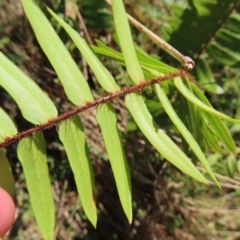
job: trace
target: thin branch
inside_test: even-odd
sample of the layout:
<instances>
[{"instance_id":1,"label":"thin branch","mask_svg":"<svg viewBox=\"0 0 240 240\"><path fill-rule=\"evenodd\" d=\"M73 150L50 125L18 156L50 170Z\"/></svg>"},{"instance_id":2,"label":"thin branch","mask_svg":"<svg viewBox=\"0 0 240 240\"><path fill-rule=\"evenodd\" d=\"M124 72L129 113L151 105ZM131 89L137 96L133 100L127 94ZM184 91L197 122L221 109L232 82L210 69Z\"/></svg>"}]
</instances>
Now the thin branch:
<instances>
[{"instance_id":1,"label":"thin branch","mask_svg":"<svg viewBox=\"0 0 240 240\"><path fill-rule=\"evenodd\" d=\"M229 182L233 184L234 188L239 189L240 189L240 181L238 181L234 179L224 176L215 172L213 172L215 176L222 180L228 181ZM204 167L197 166L197 167L200 171L207 172L206 169L202 168ZM229 186L227 187L231 186L233 185L226 185ZM224 183L221 183L221 187L222 185ZM228 184L227 182L226 184Z\"/></svg>"},{"instance_id":2,"label":"thin branch","mask_svg":"<svg viewBox=\"0 0 240 240\"><path fill-rule=\"evenodd\" d=\"M91 38L86 27L85 23L81 14L79 10L79 9L75 3L74 5L75 9L77 13L77 15L79 22L79 24L80 32L82 28L82 30L84 34L89 45L93 45L92 39ZM82 59L83 69L84 76L87 80L88 78L88 76L87 63L85 59L85 58ZM81 35L81 31L80 33L79 31L79 35Z\"/></svg>"},{"instance_id":3,"label":"thin branch","mask_svg":"<svg viewBox=\"0 0 240 240\"><path fill-rule=\"evenodd\" d=\"M31 136L37 132L50 128L57 125L63 121L70 118L74 115L81 112L85 111L90 108L97 106L106 102L114 100L116 98L123 96L127 94L136 92L140 92L145 88L151 85L159 83L175 77L184 77L190 79L191 79L191 77L188 72L184 71L185 70L181 70L174 73L171 73L157 78L152 80L141 82L140 84L124 88L119 91L110 94L102 98L94 100L93 102L87 102L82 106L69 111L61 115L56 118L52 119L45 123L38 126L19 133L12 137L6 137L4 141L0 143L0 147L5 147L12 143L16 141L18 141L27 136Z\"/></svg>"},{"instance_id":4,"label":"thin branch","mask_svg":"<svg viewBox=\"0 0 240 240\"><path fill-rule=\"evenodd\" d=\"M187 70L189 71L192 70L195 65L194 61L189 57L182 54L176 49L154 33L144 26L138 21L130 15L128 14L127 13L127 17L130 23L135 27L141 32L148 36L151 40L164 50L169 54L180 62L182 67ZM107 3L111 5L111 0L105 0Z\"/></svg>"},{"instance_id":5,"label":"thin branch","mask_svg":"<svg viewBox=\"0 0 240 240\"><path fill-rule=\"evenodd\" d=\"M92 39L91 38L86 27L85 23L81 14L77 6L78 5L74 5L75 7L75 11L76 9L78 19L80 24L80 27L83 31L89 44L92 45L93 45Z\"/></svg>"}]
</instances>

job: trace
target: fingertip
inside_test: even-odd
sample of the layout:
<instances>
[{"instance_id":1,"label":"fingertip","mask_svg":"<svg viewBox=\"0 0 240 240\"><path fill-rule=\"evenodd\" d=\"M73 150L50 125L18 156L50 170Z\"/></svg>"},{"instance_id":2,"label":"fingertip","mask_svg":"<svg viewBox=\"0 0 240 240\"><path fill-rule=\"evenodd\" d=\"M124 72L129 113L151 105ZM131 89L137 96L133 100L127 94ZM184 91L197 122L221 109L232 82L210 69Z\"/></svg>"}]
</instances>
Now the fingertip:
<instances>
[{"instance_id":1,"label":"fingertip","mask_svg":"<svg viewBox=\"0 0 240 240\"><path fill-rule=\"evenodd\" d=\"M11 227L14 221L15 213L15 205L12 198L11 197L5 190L0 187L0 237L4 236Z\"/></svg>"}]
</instances>

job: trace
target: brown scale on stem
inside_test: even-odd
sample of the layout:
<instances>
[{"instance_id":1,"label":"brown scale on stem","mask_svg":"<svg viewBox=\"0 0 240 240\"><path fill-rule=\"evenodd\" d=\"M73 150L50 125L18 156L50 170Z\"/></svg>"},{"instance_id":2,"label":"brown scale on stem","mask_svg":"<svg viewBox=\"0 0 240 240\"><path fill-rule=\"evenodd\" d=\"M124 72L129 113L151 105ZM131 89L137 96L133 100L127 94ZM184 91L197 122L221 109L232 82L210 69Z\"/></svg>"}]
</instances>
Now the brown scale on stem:
<instances>
[{"instance_id":1,"label":"brown scale on stem","mask_svg":"<svg viewBox=\"0 0 240 240\"><path fill-rule=\"evenodd\" d=\"M16 141L18 141L25 137L30 136L36 133L37 132L56 126L63 121L68 119L72 117L74 115L78 113L83 112L90 108L95 107L108 101L111 101L119 97L127 95L125 94L140 92L145 88L154 84L157 84L164 81L171 79L175 77L181 77L185 78L190 79L192 78L190 74L184 70L179 70L179 71L162 76L159 77L155 79L147 81L142 81L140 84L128 87L125 87L118 91L110 94L102 98L96 99L92 102L85 102L83 106L75 108L75 109L68 111L62 114L56 118L52 119L45 123L32 128L23 132L18 133L14 136L10 137L9 136L5 138L3 142L0 143L0 147L5 147Z\"/></svg>"}]
</instances>

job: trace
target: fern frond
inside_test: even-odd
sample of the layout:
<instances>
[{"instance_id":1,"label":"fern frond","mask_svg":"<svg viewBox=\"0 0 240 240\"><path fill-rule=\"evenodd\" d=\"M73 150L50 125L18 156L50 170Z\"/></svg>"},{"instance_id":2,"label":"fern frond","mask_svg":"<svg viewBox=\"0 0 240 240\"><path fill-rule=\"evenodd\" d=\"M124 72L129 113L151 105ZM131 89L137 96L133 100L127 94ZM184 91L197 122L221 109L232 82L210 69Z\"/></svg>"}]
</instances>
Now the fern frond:
<instances>
[{"instance_id":1,"label":"fern frond","mask_svg":"<svg viewBox=\"0 0 240 240\"><path fill-rule=\"evenodd\" d=\"M119 97L124 96L127 108L142 132L161 155L185 173L203 183L209 182L189 158L157 124L147 108L144 98L139 94L144 88L153 85L164 109L176 127L181 133L196 156L202 163L213 180L220 186L206 160L200 146L194 139L184 122L177 115L167 97L165 89L176 87L190 106L185 112L190 115L191 107L196 109L190 121L195 129L193 118L201 118L202 123L205 130L210 126L213 133L217 136L215 141L204 131L205 142L206 148L220 141L224 143L228 151L235 152L235 147L229 133L224 141L226 131L220 118L236 123L240 123L240 121L231 118L213 109L202 93L193 83L189 82L190 76L184 71L179 71L149 56L134 45L124 7L123 2L118 0L113 0L113 14L121 53L113 50L98 42L99 46L92 49L114 58L122 65L126 66L131 82L133 86L120 89L111 74L98 59L83 39L66 23L49 9L48 10L69 35L80 51L92 70L103 89L111 93L94 101L90 87L62 42L38 6L31 0L22 0L23 7L30 22L41 47L55 70L69 100L78 107L59 116L55 107L52 102L40 88L14 65L1 53L0 58L0 83L14 99L23 113L24 118L38 126L18 134L16 128L6 113L0 110L0 116L4 120L0 122L0 147L6 146L14 141L19 141L17 152L23 167L34 212L37 222L44 238L52 240L54 231L54 206L46 159L47 159L45 141L41 132L48 128L59 125L59 136L65 148L73 172L84 211L91 222L95 227L97 220L97 211L94 199L94 182L92 169L88 154L87 143L83 127L80 118L75 114L97 106L96 117L101 129L123 209L130 223L132 219L132 202L130 172L117 127L116 114L110 102ZM198 13L207 15L208 9L197 4ZM174 79L164 86L158 84L170 79ZM190 50L195 52L197 43ZM220 9L222 14L227 13Z\"/></svg>"}]
</instances>

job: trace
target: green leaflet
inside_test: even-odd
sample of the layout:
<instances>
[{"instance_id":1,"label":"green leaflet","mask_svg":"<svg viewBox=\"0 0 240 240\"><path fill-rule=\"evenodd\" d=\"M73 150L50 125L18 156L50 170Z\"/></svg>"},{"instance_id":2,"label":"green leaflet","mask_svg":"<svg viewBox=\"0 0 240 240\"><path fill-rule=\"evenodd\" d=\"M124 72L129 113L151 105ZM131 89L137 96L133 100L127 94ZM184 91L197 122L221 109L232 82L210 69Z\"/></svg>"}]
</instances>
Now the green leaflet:
<instances>
[{"instance_id":1,"label":"green leaflet","mask_svg":"<svg viewBox=\"0 0 240 240\"><path fill-rule=\"evenodd\" d=\"M217 152L223 154L224 152L220 144L219 145L219 140L216 135L209 126L205 125L207 124L205 120L204 119L204 114L203 112L199 114L201 114L204 122L201 127L201 132L206 143L208 148L212 149Z\"/></svg>"},{"instance_id":2,"label":"green leaflet","mask_svg":"<svg viewBox=\"0 0 240 240\"><path fill-rule=\"evenodd\" d=\"M120 88L116 83L112 76L109 72L102 64L100 61L92 51L83 38L65 22L52 11L51 9L47 8L49 12L58 22L65 30L69 35L83 55L89 65L94 73L100 84L106 91L110 92L114 92L120 90Z\"/></svg>"},{"instance_id":3,"label":"green leaflet","mask_svg":"<svg viewBox=\"0 0 240 240\"><path fill-rule=\"evenodd\" d=\"M136 84L140 83L144 77L143 73L139 64L138 61L134 47L129 25L124 7L123 2L118 0L112 0L112 5L114 21L120 45L124 58L128 74L129 74L133 82Z\"/></svg>"},{"instance_id":4,"label":"green leaflet","mask_svg":"<svg viewBox=\"0 0 240 240\"><path fill-rule=\"evenodd\" d=\"M0 125L0 143L3 142L6 137L10 137L15 135L16 133L17 135L17 129L13 121L1 107L0 108L0 120L1 118Z\"/></svg>"},{"instance_id":5,"label":"green leaflet","mask_svg":"<svg viewBox=\"0 0 240 240\"><path fill-rule=\"evenodd\" d=\"M198 144L202 151L206 153L206 149L203 140L201 132L201 129L202 121L196 107L190 102L185 99L182 95L178 95L178 96L174 102L174 109L176 109L177 113L178 116L187 128L192 135L192 136ZM190 149L188 144L187 143L183 137L182 148L183 152L188 153ZM161 86L162 88L162 83Z\"/></svg>"},{"instance_id":6,"label":"green leaflet","mask_svg":"<svg viewBox=\"0 0 240 240\"><path fill-rule=\"evenodd\" d=\"M32 79L25 74L4 55L0 51L0 84L11 96L16 102L21 110L23 117L34 124L39 124L47 122L48 120L57 117L57 111L52 101L48 97L37 85Z\"/></svg>"},{"instance_id":7,"label":"green leaflet","mask_svg":"<svg viewBox=\"0 0 240 240\"><path fill-rule=\"evenodd\" d=\"M135 44L135 48L139 62L142 68L145 66L146 68L150 68L153 72L153 70L157 70L159 72L163 74L166 74L172 71L176 71L178 69L171 67L171 66L164 63L160 61L155 58L154 58L148 54ZM159 76L159 73L156 75Z\"/></svg>"},{"instance_id":8,"label":"green leaflet","mask_svg":"<svg viewBox=\"0 0 240 240\"><path fill-rule=\"evenodd\" d=\"M168 73L171 71L177 70L176 69L161 62L155 59L144 52L139 48L136 45L135 48L137 55L139 63L143 69L147 69L148 71L153 72L154 70L159 71L154 75L159 76L161 72L162 73ZM91 46L94 51L94 52L111 58L117 60L120 64L125 66L125 65L122 53L121 53L110 48L105 45L105 44L98 40L96 40L97 46Z\"/></svg>"},{"instance_id":9,"label":"green leaflet","mask_svg":"<svg viewBox=\"0 0 240 240\"><path fill-rule=\"evenodd\" d=\"M200 108L223 119L227 120L227 121L240 124L240 120L237 120L229 117L221 113L210 107L201 101L191 92L188 89L183 83L181 78L177 77L174 79L174 83L175 85L182 94L190 101L196 105Z\"/></svg>"},{"instance_id":10,"label":"green leaflet","mask_svg":"<svg viewBox=\"0 0 240 240\"><path fill-rule=\"evenodd\" d=\"M231 14L231 15L228 20L224 26L227 30L230 30L230 32L235 33L240 33L239 29L240 19L240 14L235 12L236 13Z\"/></svg>"},{"instance_id":11,"label":"green leaflet","mask_svg":"<svg viewBox=\"0 0 240 240\"><path fill-rule=\"evenodd\" d=\"M0 151L0 187L1 187L7 191L12 197L13 198L15 194L15 180L13 176L11 167L7 158L5 154L1 148Z\"/></svg>"},{"instance_id":12,"label":"green leaflet","mask_svg":"<svg viewBox=\"0 0 240 240\"><path fill-rule=\"evenodd\" d=\"M237 64L239 64L240 59L239 52L235 52L231 51L223 46L217 43L212 43L207 49L208 54L214 59L218 62L224 65L229 66L233 66Z\"/></svg>"},{"instance_id":13,"label":"green leaflet","mask_svg":"<svg viewBox=\"0 0 240 240\"><path fill-rule=\"evenodd\" d=\"M207 180L204 177L181 150L177 146L157 125L154 121L152 117L149 113L141 96L134 94L130 94L126 96L125 101L126 105L140 129L150 142L159 152L162 155L169 161L182 171L187 174L199 181L207 184Z\"/></svg>"},{"instance_id":14,"label":"green leaflet","mask_svg":"<svg viewBox=\"0 0 240 240\"><path fill-rule=\"evenodd\" d=\"M229 132L226 127L223 123L219 117L212 114L204 111L202 114L204 116L205 120L210 126L213 130L214 134L223 142L228 150L235 155L236 153L236 149L235 144ZM207 99L201 91L195 85L195 84L190 83L191 86L194 92L199 99L205 104L210 107L211 107L211 105ZM239 124L239 122L236 123Z\"/></svg>"},{"instance_id":15,"label":"green leaflet","mask_svg":"<svg viewBox=\"0 0 240 240\"><path fill-rule=\"evenodd\" d=\"M182 135L193 151L205 168L209 174L218 186L220 187L219 183L215 177L203 153L198 144L192 136L191 134L183 123L177 115L167 97L164 91L162 90L160 85L156 84L154 86L157 93L157 95L164 109L176 127Z\"/></svg>"},{"instance_id":16,"label":"green leaflet","mask_svg":"<svg viewBox=\"0 0 240 240\"><path fill-rule=\"evenodd\" d=\"M198 81L201 86L202 87L206 90L213 93L218 94L222 94L224 91L220 86L216 84L215 80L210 68L205 59L199 59L196 64L195 70L196 74L196 79L200 80Z\"/></svg>"},{"instance_id":17,"label":"green leaflet","mask_svg":"<svg viewBox=\"0 0 240 240\"><path fill-rule=\"evenodd\" d=\"M126 158L125 153L122 146L119 134L117 127L117 121L114 109L110 103L106 103L108 104L103 104L98 107L96 115L97 120L100 126L104 141L107 151L113 172L118 191L118 192L123 209L128 219L129 223L133 222L132 221L132 206L131 185L129 167Z\"/></svg>"},{"instance_id":18,"label":"green leaflet","mask_svg":"<svg viewBox=\"0 0 240 240\"><path fill-rule=\"evenodd\" d=\"M225 28L221 29L220 30L216 35L215 40L215 41L222 45L223 46L229 49L231 49L231 51L238 52L240 52L239 46L236 43L240 41L240 31L238 28L238 33L235 33Z\"/></svg>"},{"instance_id":19,"label":"green leaflet","mask_svg":"<svg viewBox=\"0 0 240 240\"><path fill-rule=\"evenodd\" d=\"M97 45L98 46L91 46L95 53L96 53L106 56L110 57L119 61L123 62L124 60L122 53L115 50L107 46L102 42L101 41L96 39L95 41Z\"/></svg>"},{"instance_id":20,"label":"green leaflet","mask_svg":"<svg viewBox=\"0 0 240 240\"><path fill-rule=\"evenodd\" d=\"M231 155L230 155L225 159L224 164L225 170L229 177L234 178L234 175L237 169L237 162L235 156Z\"/></svg>"},{"instance_id":21,"label":"green leaflet","mask_svg":"<svg viewBox=\"0 0 240 240\"><path fill-rule=\"evenodd\" d=\"M48 171L45 141L43 137L42 133L37 133L33 136L24 138L20 141L18 145L17 150L18 157L22 165L24 172L32 207L33 209L38 226L42 235L45 240L52 240L54 235L55 216L54 203L52 193L51 184L49 176Z\"/></svg>"},{"instance_id":22,"label":"green leaflet","mask_svg":"<svg viewBox=\"0 0 240 240\"><path fill-rule=\"evenodd\" d=\"M94 183L93 172L88 153L86 140L84 130L79 117L76 114L75 116L61 123L59 129L59 136L61 141L62 141L67 153L71 168L74 174L75 181L77 185L78 192L82 203L83 208L88 218L95 228L96 227L97 217L97 213L93 193L95 187Z\"/></svg>"},{"instance_id":23,"label":"green leaflet","mask_svg":"<svg viewBox=\"0 0 240 240\"><path fill-rule=\"evenodd\" d=\"M236 111L235 116L236 119L240 119L240 92L238 92L237 102L236 103L237 107ZM240 125L234 124L233 125L230 130L232 134L236 133L240 131ZM237 83L236 83L237 85L239 84Z\"/></svg>"},{"instance_id":24,"label":"green leaflet","mask_svg":"<svg viewBox=\"0 0 240 240\"><path fill-rule=\"evenodd\" d=\"M132 221L132 202L131 183L129 167L127 161L122 145L117 127L117 120L114 109L110 103L106 103L99 106L96 114L97 120L100 126L106 148L113 172L118 191L119 197L124 211L130 224Z\"/></svg>"},{"instance_id":25,"label":"green leaflet","mask_svg":"<svg viewBox=\"0 0 240 240\"><path fill-rule=\"evenodd\" d=\"M238 174L240 171L240 160L237 160L236 166L237 168Z\"/></svg>"},{"instance_id":26,"label":"green leaflet","mask_svg":"<svg viewBox=\"0 0 240 240\"><path fill-rule=\"evenodd\" d=\"M201 130L201 128L203 124L201 117L201 115L199 113L199 109L193 104L186 99L185 100L187 103L187 107L190 119L190 124L191 122L193 136L196 141L197 141L200 146L203 146L202 142L203 142Z\"/></svg>"},{"instance_id":27,"label":"green leaflet","mask_svg":"<svg viewBox=\"0 0 240 240\"><path fill-rule=\"evenodd\" d=\"M84 102L93 100L92 95L87 83L79 69L64 45L56 33L47 19L33 0L21 0L23 7L28 19L30 22L35 33L37 39L42 49L51 63L57 74L59 78L70 101L76 105L81 106Z\"/></svg>"}]
</instances>

